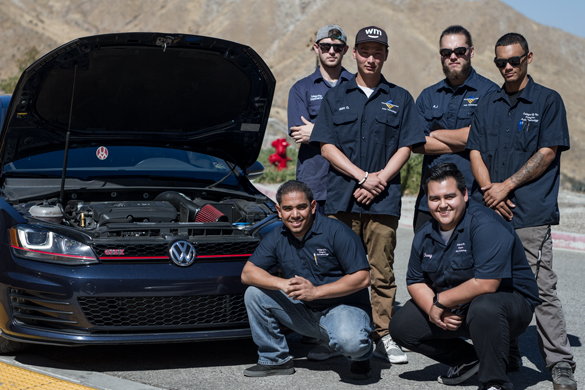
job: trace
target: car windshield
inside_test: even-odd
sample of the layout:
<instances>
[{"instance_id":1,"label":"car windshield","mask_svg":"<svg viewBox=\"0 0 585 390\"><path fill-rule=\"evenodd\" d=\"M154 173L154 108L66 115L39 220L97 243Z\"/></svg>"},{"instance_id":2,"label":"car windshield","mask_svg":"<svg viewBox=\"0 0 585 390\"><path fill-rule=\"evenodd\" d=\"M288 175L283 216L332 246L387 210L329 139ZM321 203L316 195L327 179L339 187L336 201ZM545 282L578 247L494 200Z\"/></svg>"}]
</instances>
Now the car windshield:
<instances>
[{"instance_id":1,"label":"car windshield","mask_svg":"<svg viewBox=\"0 0 585 390\"><path fill-rule=\"evenodd\" d=\"M67 172L67 178L96 179L112 177L137 177L170 178L184 178L214 182L221 179L230 173L230 169L227 163L222 159L201 153L164 148L137 146L102 146L85 148L70 149L68 157ZM49 177L61 177L64 157L64 151L56 151L37 155L14 161L4 166L4 173L13 176L28 176L35 175ZM223 184L236 185L237 181L233 175Z\"/></svg>"}]
</instances>

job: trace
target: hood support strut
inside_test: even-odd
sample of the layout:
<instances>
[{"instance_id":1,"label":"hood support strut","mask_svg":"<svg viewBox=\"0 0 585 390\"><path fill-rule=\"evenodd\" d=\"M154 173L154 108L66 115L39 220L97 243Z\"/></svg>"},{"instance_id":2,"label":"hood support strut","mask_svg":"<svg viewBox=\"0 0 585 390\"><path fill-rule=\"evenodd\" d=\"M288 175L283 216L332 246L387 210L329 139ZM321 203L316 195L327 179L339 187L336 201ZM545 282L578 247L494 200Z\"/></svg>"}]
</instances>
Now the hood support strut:
<instances>
[{"instance_id":1,"label":"hood support strut","mask_svg":"<svg viewBox=\"0 0 585 390\"><path fill-rule=\"evenodd\" d=\"M68 124L68 130L67 128L64 156L62 175L59 202L62 205L64 201L64 191L67 167L69 146L70 136L70 130L72 118L73 105L74 99L74 94L76 83L77 63L74 68L74 73L70 109Z\"/></svg>"}]
</instances>

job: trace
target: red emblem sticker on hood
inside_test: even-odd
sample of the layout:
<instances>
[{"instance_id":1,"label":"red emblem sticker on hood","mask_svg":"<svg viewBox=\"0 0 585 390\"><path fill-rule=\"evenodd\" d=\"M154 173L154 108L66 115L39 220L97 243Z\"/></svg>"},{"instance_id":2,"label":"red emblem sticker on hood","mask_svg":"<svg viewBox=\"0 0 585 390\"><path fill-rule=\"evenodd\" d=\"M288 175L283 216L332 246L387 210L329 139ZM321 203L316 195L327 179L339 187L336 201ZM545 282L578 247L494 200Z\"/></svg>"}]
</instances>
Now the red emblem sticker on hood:
<instances>
[{"instance_id":1,"label":"red emblem sticker on hood","mask_svg":"<svg viewBox=\"0 0 585 390\"><path fill-rule=\"evenodd\" d=\"M108 149L104 146L100 146L96 151L96 156L101 160L105 160L108 156Z\"/></svg>"}]
</instances>

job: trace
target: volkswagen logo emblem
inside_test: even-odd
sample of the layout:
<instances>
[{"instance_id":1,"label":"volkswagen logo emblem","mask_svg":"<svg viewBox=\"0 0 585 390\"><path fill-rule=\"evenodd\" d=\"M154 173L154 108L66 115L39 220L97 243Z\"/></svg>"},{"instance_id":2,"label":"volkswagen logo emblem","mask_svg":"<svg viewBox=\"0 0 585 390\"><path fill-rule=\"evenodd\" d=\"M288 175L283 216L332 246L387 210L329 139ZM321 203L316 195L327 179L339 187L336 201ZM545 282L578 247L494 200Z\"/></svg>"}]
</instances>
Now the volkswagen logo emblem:
<instances>
[{"instance_id":1,"label":"volkswagen logo emblem","mask_svg":"<svg viewBox=\"0 0 585 390\"><path fill-rule=\"evenodd\" d=\"M175 264L182 267L190 266L194 261L196 257L196 252L194 246L188 242L184 241L176 241L170 246L169 253L170 257Z\"/></svg>"}]
</instances>

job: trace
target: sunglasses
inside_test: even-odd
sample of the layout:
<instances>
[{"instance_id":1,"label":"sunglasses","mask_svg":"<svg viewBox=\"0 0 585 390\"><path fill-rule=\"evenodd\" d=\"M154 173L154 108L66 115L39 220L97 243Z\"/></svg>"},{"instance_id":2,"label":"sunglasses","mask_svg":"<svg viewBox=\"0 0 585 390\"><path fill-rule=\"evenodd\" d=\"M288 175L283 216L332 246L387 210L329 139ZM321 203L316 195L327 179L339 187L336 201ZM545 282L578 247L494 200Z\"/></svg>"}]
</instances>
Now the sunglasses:
<instances>
[{"instance_id":1,"label":"sunglasses","mask_svg":"<svg viewBox=\"0 0 585 390\"><path fill-rule=\"evenodd\" d=\"M443 57L451 57L451 56L454 52L456 56L462 56L466 54L467 50L471 49L469 48L471 47L458 47L454 49L450 49L446 48L440 49L440 55Z\"/></svg>"},{"instance_id":2,"label":"sunglasses","mask_svg":"<svg viewBox=\"0 0 585 390\"><path fill-rule=\"evenodd\" d=\"M527 56L528 52L526 52L521 56L516 56L506 59L504 59L494 58L494 62L497 68L502 69L504 69L508 62L511 66L515 67L519 66L523 57Z\"/></svg>"},{"instance_id":3,"label":"sunglasses","mask_svg":"<svg viewBox=\"0 0 585 390\"><path fill-rule=\"evenodd\" d=\"M335 53L341 53L344 49L346 45L344 44L334 44L324 43L320 43L318 44L322 52L329 52L331 48L332 46L333 48Z\"/></svg>"}]
</instances>

